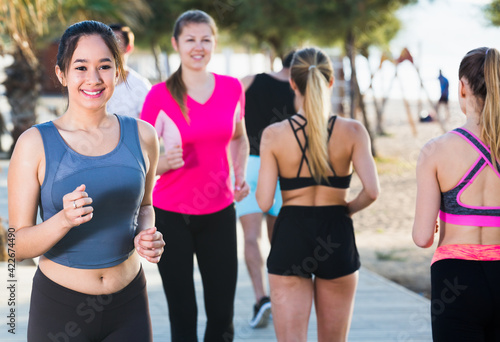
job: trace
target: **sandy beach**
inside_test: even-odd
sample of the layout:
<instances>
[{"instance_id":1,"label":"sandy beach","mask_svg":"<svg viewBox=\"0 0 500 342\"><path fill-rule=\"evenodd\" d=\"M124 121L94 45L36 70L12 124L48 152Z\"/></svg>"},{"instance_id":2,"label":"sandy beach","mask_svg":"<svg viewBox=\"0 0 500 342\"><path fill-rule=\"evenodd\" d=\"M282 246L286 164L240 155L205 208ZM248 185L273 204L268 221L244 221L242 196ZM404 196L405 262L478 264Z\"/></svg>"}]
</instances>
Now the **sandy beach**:
<instances>
[{"instance_id":1,"label":"sandy beach","mask_svg":"<svg viewBox=\"0 0 500 342\"><path fill-rule=\"evenodd\" d=\"M418 247L412 242L411 234L414 216L416 193L416 182L415 169L420 150L424 144L433 138L443 134L441 126L436 122L419 123L415 118L417 136L413 134L402 101L388 101L385 117L385 127L387 135L377 137L375 141L377 152L377 166L381 187L381 194L374 204L354 216L356 238L362 264L369 269L410 289L425 296L430 296L430 275L429 270L431 258L437 244L437 239L432 247L424 249ZM461 125L465 122L465 117L460 111L458 103L450 103L451 116L445 125L446 130L450 130ZM354 195L361 185L356 177L350 194ZM417 118L418 105L414 102L411 107L413 117ZM369 111L369 119L373 122L375 114ZM440 112L444 117L444 108ZM374 106L367 106L370 111Z\"/></svg>"},{"instance_id":2,"label":"sandy beach","mask_svg":"<svg viewBox=\"0 0 500 342\"><path fill-rule=\"evenodd\" d=\"M381 194L375 203L353 217L357 243L363 266L416 292L425 296L429 296L430 284L429 264L437 242L429 249L422 249L414 245L411 236L414 214L416 191L415 166L421 147L429 140L444 133L438 122L418 123L418 104L412 101L411 110L417 133L414 136L402 100L389 100L384 115L385 128L387 135L376 137L375 144L377 152L376 162L381 185ZM447 130L460 126L464 121L464 116L460 111L457 103L450 103L451 117L446 126ZM46 108L60 104L60 99L48 98L40 107L40 117L50 119ZM375 112L372 104L367 100L367 107L371 128L375 127ZM350 195L355 195L360 188L359 179L354 175ZM263 247L264 252L270 247L265 243Z\"/></svg>"}]
</instances>

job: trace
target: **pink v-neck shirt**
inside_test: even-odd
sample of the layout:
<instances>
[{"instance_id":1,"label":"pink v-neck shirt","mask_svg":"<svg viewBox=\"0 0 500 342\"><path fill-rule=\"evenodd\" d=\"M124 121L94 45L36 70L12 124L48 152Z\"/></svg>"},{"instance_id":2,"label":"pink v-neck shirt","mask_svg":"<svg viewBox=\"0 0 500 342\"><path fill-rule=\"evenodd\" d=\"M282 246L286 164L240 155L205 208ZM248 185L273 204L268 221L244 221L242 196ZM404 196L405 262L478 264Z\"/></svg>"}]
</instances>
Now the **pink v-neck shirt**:
<instances>
[{"instance_id":1,"label":"pink v-neck shirt","mask_svg":"<svg viewBox=\"0 0 500 342\"><path fill-rule=\"evenodd\" d=\"M210 214L219 211L231 204L234 199L234 194L230 174L230 170L228 157L229 145L235 129L235 123L240 121L244 116L244 93L242 85L238 79L227 76L213 74L215 78L215 86L212 94L208 100L202 104L187 96L187 106L189 110L190 123L186 121L179 107L167 89L165 82L154 85L146 97L140 117L154 126L162 139L166 150L176 145L182 145L184 166L175 170L170 170L161 175L155 185L153 192L153 205L158 208L169 211L192 215Z\"/></svg>"}]
</instances>

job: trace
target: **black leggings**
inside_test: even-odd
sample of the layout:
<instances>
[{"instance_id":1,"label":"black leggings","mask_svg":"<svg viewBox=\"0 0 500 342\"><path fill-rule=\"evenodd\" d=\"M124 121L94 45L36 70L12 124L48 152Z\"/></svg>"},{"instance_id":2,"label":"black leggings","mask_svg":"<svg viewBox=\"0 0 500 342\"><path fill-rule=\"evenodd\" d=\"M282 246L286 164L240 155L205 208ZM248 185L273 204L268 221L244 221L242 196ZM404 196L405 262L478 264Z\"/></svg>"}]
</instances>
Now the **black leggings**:
<instances>
[{"instance_id":1,"label":"black leggings","mask_svg":"<svg viewBox=\"0 0 500 342\"><path fill-rule=\"evenodd\" d=\"M152 342L152 332L144 272L142 268L132 282L123 289L115 293L107 295L90 295L74 291L57 284L48 278L38 269L34 275L30 306L27 342Z\"/></svg>"},{"instance_id":2,"label":"black leggings","mask_svg":"<svg viewBox=\"0 0 500 342\"><path fill-rule=\"evenodd\" d=\"M158 265L168 303L172 342L186 342L197 341L197 308L193 275L193 254L196 254L203 285L205 307L207 318L207 323L204 342L225 342L232 341L234 333L233 320L234 303L237 275L236 220L234 204L216 213L204 215L186 215L167 211L155 208L157 229L162 233L166 244L164 252Z\"/></svg>"},{"instance_id":3,"label":"black leggings","mask_svg":"<svg viewBox=\"0 0 500 342\"><path fill-rule=\"evenodd\" d=\"M432 285L431 296L432 330L433 340L438 342L445 341L472 341L476 342L487 341L500 341L500 261L480 261L449 259L436 261L431 267L431 281Z\"/></svg>"}]
</instances>

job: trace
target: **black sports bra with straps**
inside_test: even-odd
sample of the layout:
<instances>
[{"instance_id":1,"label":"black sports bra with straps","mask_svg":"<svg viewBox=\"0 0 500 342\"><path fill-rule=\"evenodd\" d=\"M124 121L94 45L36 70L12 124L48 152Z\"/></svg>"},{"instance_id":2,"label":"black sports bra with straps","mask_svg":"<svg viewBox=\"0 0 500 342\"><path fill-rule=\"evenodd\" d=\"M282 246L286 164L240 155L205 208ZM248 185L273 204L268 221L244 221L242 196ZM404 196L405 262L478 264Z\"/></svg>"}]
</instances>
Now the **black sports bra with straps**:
<instances>
[{"instance_id":1,"label":"black sports bra with straps","mask_svg":"<svg viewBox=\"0 0 500 342\"><path fill-rule=\"evenodd\" d=\"M293 116L287 119L291 126L302 153L302 157L297 175L295 178L286 178L279 175L280 187L282 191L293 190L311 186L315 186L319 185L342 189L346 189L349 188L352 174L345 176L336 176L332 167L332 170L335 176L328 177L328 183L325 179L321 179L321 183L317 183L313 177L299 177L305 160L310 173L311 171L308 160L306 155L306 151L308 147L308 138L305 133L305 126L307 125L307 121L305 117L299 114L295 114L304 120L304 123L299 123ZM330 139L337 116L331 116L328 122L328 140ZM305 139L305 144L303 147L298 136L298 130L303 132ZM293 126L295 122L297 127Z\"/></svg>"}]
</instances>

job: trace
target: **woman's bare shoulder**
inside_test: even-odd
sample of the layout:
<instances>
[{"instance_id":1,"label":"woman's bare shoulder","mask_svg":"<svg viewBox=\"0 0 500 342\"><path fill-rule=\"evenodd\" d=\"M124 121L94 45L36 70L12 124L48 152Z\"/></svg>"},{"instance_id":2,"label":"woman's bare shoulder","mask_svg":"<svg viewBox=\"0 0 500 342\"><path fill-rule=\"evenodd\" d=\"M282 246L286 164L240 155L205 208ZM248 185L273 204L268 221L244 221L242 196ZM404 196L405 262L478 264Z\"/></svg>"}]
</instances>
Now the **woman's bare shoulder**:
<instances>
[{"instance_id":1,"label":"woman's bare shoulder","mask_svg":"<svg viewBox=\"0 0 500 342\"><path fill-rule=\"evenodd\" d=\"M338 129L336 130L345 133L343 134L348 134L350 135L354 133L357 134L361 133L366 132L366 129L363 124L359 121L354 119L342 117L337 115L336 117L334 129L336 128L340 128L340 130Z\"/></svg>"},{"instance_id":2,"label":"woman's bare shoulder","mask_svg":"<svg viewBox=\"0 0 500 342\"><path fill-rule=\"evenodd\" d=\"M290 131L290 126L286 119L282 121L277 122L270 125L265 128L262 134L261 143L260 141L261 150L267 148L277 148L280 143L284 138L286 134Z\"/></svg>"},{"instance_id":3,"label":"woman's bare shoulder","mask_svg":"<svg viewBox=\"0 0 500 342\"><path fill-rule=\"evenodd\" d=\"M274 137L285 132L288 132L290 129L290 125L287 120L282 120L284 121L277 122L270 125L265 128L264 133L267 131L267 134L271 135Z\"/></svg>"},{"instance_id":4,"label":"woman's bare shoulder","mask_svg":"<svg viewBox=\"0 0 500 342\"><path fill-rule=\"evenodd\" d=\"M11 160L11 166L16 165L18 161L23 161L21 165L26 165L25 161L36 163L32 165L34 165L39 162L44 156L44 146L42 136L39 130L34 127L32 127L27 130L21 134L16 143Z\"/></svg>"},{"instance_id":5,"label":"woman's bare shoulder","mask_svg":"<svg viewBox=\"0 0 500 342\"><path fill-rule=\"evenodd\" d=\"M443 154L447 155L452 152L459 150L467 146L467 142L455 134L449 133L449 132L434 138L430 140L422 147L421 152L427 154Z\"/></svg>"},{"instance_id":6,"label":"woman's bare shoulder","mask_svg":"<svg viewBox=\"0 0 500 342\"><path fill-rule=\"evenodd\" d=\"M367 130L363 124L358 120L337 116L334 127L331 140L338 140L339 139L345 143L344 145L354 144L363 142L364 143L369 141L369 135Z\"/></svg>"},{"instance_id":7,"label":"woman's bare shoulder","mask_svg":"<svg viewBox=\"0 0 500 342\"><path fill-rule=\"evenodd\" d=\"M42 136L39 130L35 127L32 127L27 130L21 134L16 143L16 148L26 148L35 150L40 149L43 151L43 141Z\"/></svg>"},{"instance_id":8,"label":"woman's bare shoulder","mask_svg":"<svg viewBox=\"0 0 500 342\"><path fill-rule=\"evenodd\" d=\"M138 119L136 119L138 126L139 134L141 138L142 139L146 141L150 141L153 139L157 139L157 133L155 128L149 123L145 121Z\"/></svg>"}]
</instances>

